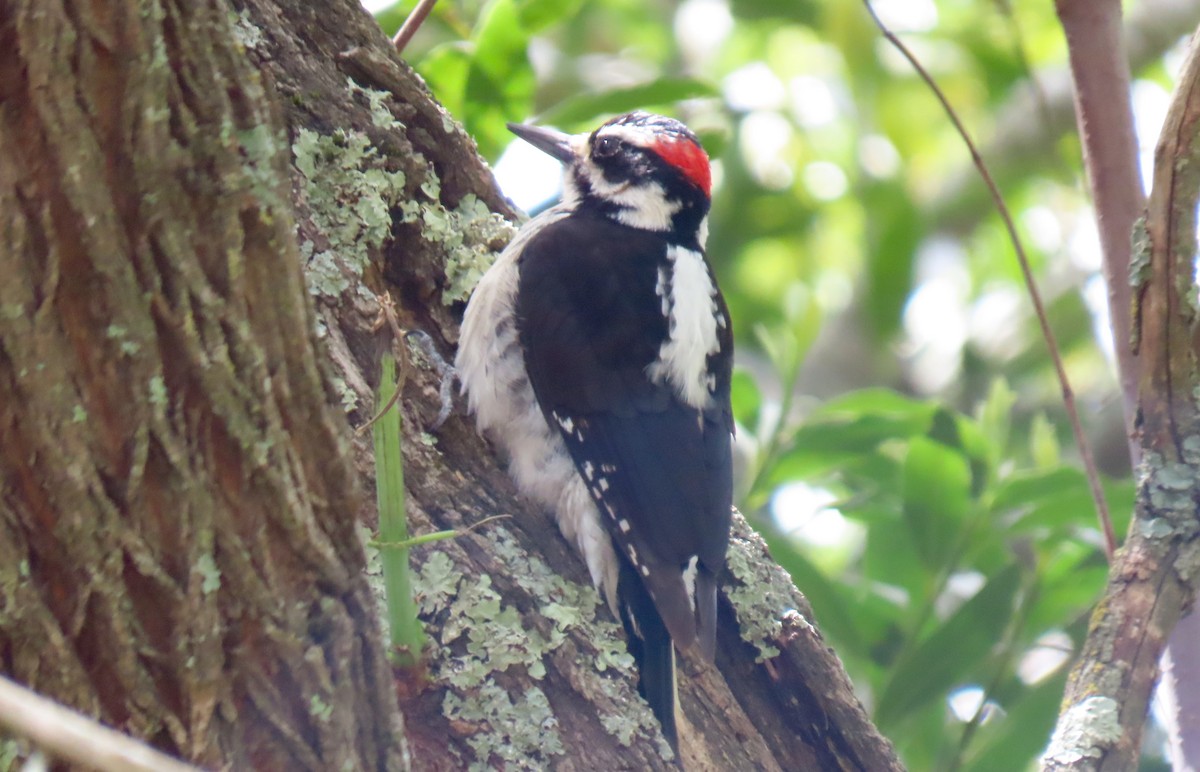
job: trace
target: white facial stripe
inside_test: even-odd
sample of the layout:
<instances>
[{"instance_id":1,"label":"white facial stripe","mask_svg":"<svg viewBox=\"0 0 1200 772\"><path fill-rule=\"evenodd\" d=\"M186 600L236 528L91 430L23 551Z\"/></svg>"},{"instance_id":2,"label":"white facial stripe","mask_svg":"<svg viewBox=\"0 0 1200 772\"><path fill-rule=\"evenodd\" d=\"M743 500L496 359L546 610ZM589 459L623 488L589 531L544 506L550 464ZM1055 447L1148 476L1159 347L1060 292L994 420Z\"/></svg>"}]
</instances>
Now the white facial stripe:
<instances>
[{"instance_id":1,"label":"white facial stripe","mask_svg":"<svg viewBox=\"0 0 1200 772\"><path fill-rule=\"evenodd\" d=\"M707 363L708 356L719 352L717 292L701 253L678 246L668 248L667 257L671 264L669 338L660 347L658 360L647 368L647 374L653 381L669 383L687 404L696 408L704 408L711 403L711 386L715 388L715 379L710 381Z\"/></svg>"},{"instance_id":2,"label":"white facial stripe","mask_svg":"<svg viewBox=\"0 0 1200 772\"><path fill-rule=\"evenodd\" d=\"M616 205L618 209L616 216L617 220L628 226L653 231L669 231L672 227L672 217L682 209L682 202L668 199L661 185L647 181L640 184L625 182L615 184L608 181L599 167L586 160L580 167L588 185L595 195ZM579 194L569 173L567 177L576 199Z\"/></svg>"},{"instance_id":3,"label":"white facial stripe","mask_svg":"<svg viewBox=\"0 0 1200 772\"><path fill-rule=\"evenodd\" d=\"M621 124L617 125L607 125L600 128L596 133L597 138L601 137L610 136L638 147L647 147L655 138L653 132L633 126Z\"/></svg>"},{"instance_id":4,"label":"white facial stripe","mask_svg":"<svg viewBox=\"0 0 1200 772\"><path fill-rule=\"evenodd\" d=\"M626 208L619 209L616 216L618 220L628 226L654 231L669 231L672 226L672 217L682 208L679 202L667 200L661 187L657 185L648 185L630 188L628 194L618 199Z\"/></svg>"}]
</instances>

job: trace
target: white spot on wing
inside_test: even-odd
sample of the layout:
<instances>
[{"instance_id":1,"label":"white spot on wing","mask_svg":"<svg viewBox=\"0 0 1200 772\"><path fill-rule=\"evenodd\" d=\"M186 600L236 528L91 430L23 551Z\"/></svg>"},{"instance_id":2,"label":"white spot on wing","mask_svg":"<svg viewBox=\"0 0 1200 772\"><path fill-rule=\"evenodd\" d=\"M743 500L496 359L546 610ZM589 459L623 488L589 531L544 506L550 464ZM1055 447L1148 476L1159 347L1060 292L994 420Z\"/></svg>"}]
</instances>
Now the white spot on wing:
<instances>
[{"instance_id":1,"label":"white spot on wing","mask_svg":"<svg viewBox=\"0 0 1200 772\"><path fill-rule=\"evenodd\" d=\"M594 476L595 469L593 465L590 461L585 461L582 466L583 471L586 478L589 482L593 480Z\"/></svg>"},{"instance_id":2,"label":"white spot on wing","mask_svg":"<svg viewBox=\"0 0 1200 772\"><path fill-rule=\"evenodd\" d=\"M703 408L710 403L707 357L720 351L720 342L717 334L719 313L716 301L717 289L700 252L673 245L667 252L671 271L670 290L669 337L660 348L658 360L648 367L647 374L653 381L670 383L683 400L692 407Z\"/></svg>"},{"instance_id":3,"label":"white spot on wing","mask_svg":"<svg viewBox=\"0 0 1200 772\"><path fill-rule=\"evenodd\" d=\"M695 581L697 568L698 556L693 555L684 570L682 576L693 611L695 610Z\"/></svg>"},{"instance_id":4,"label":"white spot on wing","mask_svg":"<svg viewBox=\"0 0 1200 772\"><path fill-rule=\"evenodd\" d=\"M627 533L632 529L627 519L623 518L619 520L618 525L622 533Z\"/></svg>"},{"instance_id":5,"label":"white spot on wing","mask_svg":"<svg viewBox=\"0 0 1200 772\"><path fill-rule=\"evenodd\" d=\"M632 609L627 603L625 606L626 612L625 616L629 621L634 634L639 638L644 638L639 626L637 618L634 614Z\"/></svg>"}]
</instances>

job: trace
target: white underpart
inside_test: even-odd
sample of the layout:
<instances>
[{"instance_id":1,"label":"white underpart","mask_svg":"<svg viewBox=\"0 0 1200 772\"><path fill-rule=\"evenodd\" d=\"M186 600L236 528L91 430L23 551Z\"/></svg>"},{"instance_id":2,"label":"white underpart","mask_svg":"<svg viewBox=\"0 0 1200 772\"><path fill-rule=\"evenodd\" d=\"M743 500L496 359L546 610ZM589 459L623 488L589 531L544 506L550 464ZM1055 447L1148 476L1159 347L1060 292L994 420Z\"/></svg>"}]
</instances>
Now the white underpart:
<instances>
[{"instance_id":1,"label":"white underpart","mask_svg":"<svg viewBox=\"0 0 1200 772\"><path fill-rule=\"evenodd\" d=\"M540 229L532 223L524 228L480 281L466 309L455 363L479 430L503 448L509 460L509 471L523 495L552 511L562 534L583 556L593 584L602 591L615 615L618 566L611 539L601 521L600 515L557 430L548 423L538 406L527 374L519 342L515 314L518 279L517 257L530 235ZM568 210L558 206L539 215L537 225L543 225L566 216Z\"/></svg>"},{"instance_id":2,"label":"white underpart","mask_svg":"<svg viewBox=\"0 0 1200 772\"><path fill-rule=\"evenodd\" d=\"M668 323L669 337L660 347L658 359L647 368L647 375L657 383L669 383L687 404L698 409L711 405L716 380L709 375L707 357L720 351L720 342L717 333L720 313L716 299L717 290L701 253L683 247L670 246L667 253L671 273L668 297L664 298L669 304Z\"/></svg>"}]
</instances>

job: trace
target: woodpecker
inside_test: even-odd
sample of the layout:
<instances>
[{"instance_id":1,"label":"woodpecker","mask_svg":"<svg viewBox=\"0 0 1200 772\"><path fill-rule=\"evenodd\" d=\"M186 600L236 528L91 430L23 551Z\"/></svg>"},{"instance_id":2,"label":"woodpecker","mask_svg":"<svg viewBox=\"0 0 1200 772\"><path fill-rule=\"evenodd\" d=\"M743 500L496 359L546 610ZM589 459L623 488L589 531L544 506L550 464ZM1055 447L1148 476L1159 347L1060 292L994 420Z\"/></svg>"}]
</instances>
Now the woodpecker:
<instances>
[{"instance_id":1,"label":"woodpecker","mask_svg":"<svg viewBox=\"0 0 1200 772\"><path fill-rule=\"evenodd\" d=\"M569 135L530 125L508 124L511 132L564 164L562 201L526 223L481 281L466 307L456 365L478 427L507 453L509 470L523 494L552 512L564 537L580 551L592 579L624 626L639 672L639 688L677 751L675 650L696 649L711 662L715 652L717 578L724 564L731 521L733 420L729 401L733 347L730 316L704 252L711 190L710 163L696 136L677 120L638 111L611 119L589 134Z\"/></svg>"}]
</instances>

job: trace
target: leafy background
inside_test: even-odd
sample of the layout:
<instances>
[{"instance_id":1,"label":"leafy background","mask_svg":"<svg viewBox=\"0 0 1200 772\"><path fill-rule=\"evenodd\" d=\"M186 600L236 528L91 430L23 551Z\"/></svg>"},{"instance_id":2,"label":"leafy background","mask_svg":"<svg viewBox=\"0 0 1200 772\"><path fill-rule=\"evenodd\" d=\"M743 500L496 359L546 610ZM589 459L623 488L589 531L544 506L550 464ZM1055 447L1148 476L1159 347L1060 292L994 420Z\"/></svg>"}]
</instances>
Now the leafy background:
<instances>
[{"instance_id":1,"label":"leafy background","mask_svg":"<svg viewBox=\"0 0 1200 772\"><path fill-rule=\"evenodd\" d=\"M1053 726L1071 653L1076 651L1107 572L1099 528L1053 375L1010 246L962 145L926 87L879 37L860 3L819 0L779 3L767 0L442 0L404 53L443 103L473 135L517 204L534 209L550 192L556 171L513 142L503 123L532 119L573 131L589 130L612 114L640 107L677 115L698 131L714 160L716 181L709 252L735 320L739 350L734 399L739 427L738 500L811 601L822 629L846 665L874 719L913 770L1017 770L1033 768ZM1104 486L1120 535L1132 510L1133 490L1112 370L1097 237L1084 190L1078 141L1063 114L1066 47L1051 4L1041 0L885 0L875 6L935 76L976 138L1009 200L1034 264L1091 441L1105 473ZM1174 39L1135 70L1134 107L1147 163L1183 45ZM394 32L412 8L412 0L373 9L386 32ZM1164 769L1155 732L1149 732L1142 769Z\"/></svg>"}]
</instances>

